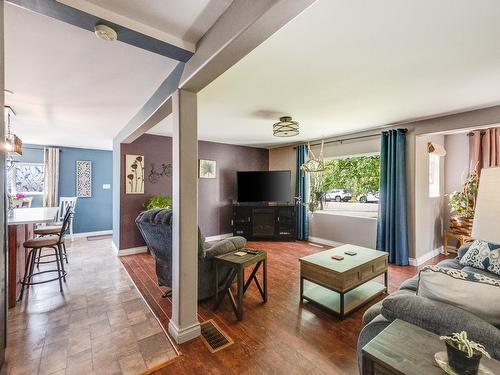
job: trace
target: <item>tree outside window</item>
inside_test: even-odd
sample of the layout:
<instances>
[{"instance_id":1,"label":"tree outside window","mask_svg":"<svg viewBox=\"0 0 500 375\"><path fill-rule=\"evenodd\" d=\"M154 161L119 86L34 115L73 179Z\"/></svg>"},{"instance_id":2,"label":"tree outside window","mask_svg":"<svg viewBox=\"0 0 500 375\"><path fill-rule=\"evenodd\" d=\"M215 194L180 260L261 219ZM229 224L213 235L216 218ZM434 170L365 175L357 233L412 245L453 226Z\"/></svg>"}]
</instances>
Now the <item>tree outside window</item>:
<instances>
[{"instance_id":1,"label":"tree outside window","mask_svg":"<svg viewBox=\"0 0 500 375\"><path fill-rule=\"evenodd\" d=\"M321 180L321 186L316 187L313 193L318 197L322 204L318 208L323 209L326 200L332 201L331 191L341 191L337 198L337 202L366 202L377 203L380 181L380 155L369 155L367 156L356 156L333 159L325 161L326 170L322 173Z\"/></svg>"}]
</instances>

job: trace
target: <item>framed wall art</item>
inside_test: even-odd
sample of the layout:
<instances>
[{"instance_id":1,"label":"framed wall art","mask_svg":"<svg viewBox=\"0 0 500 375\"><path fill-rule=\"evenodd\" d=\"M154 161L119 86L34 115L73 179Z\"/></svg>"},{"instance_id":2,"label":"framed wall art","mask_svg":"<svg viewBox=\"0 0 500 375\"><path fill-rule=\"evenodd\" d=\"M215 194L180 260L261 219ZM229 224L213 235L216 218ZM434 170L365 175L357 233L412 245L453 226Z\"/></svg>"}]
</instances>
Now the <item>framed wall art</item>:
<instances>
[{"instance_id":1,"label":"framed wall art","mask_svg":"<svg viewBox=\"0 0 500 375\"><path fill-rule=\"evenodd\" d=\"M87 160L77 160L76 163L76 196L83 198L88 198L92 196L92 162Z\"/></svg>"},{"instance_id":2,"label":"framed wall art","mask_svg":"<svg viewBox=\"0 0 500 375\"><path fill-rule=\"evenodd\" d=\"M125 190L126 194L144 194L144 165L145 163L143 155L129 155L127 154L125 158Z\"/></svg>"}]
</instances>

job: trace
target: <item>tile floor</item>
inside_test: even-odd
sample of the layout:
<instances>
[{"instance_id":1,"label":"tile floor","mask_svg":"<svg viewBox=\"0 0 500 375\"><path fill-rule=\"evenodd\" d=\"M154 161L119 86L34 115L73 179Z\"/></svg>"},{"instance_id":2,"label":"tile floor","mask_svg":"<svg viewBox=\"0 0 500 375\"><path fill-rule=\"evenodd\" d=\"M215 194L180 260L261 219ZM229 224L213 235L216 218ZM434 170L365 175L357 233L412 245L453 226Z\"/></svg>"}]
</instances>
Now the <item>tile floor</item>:
<instances>
[{"instance_id":1,"label":"tile floor","mask_svg":"<svg viewBox=\"0 0 500 375\"><path fill-rule=\"evenodd\" d=\"M113 251L109 239L94 241L76 239L72 244L68 241L68 274L63 293L59 293L59 284L55 282L34 286L19 304L8 312L8 338L6 358L8 375L23 374L138 374L152 371L175 359L178 353L149 309Z\"/></svg>"}]
</instances>

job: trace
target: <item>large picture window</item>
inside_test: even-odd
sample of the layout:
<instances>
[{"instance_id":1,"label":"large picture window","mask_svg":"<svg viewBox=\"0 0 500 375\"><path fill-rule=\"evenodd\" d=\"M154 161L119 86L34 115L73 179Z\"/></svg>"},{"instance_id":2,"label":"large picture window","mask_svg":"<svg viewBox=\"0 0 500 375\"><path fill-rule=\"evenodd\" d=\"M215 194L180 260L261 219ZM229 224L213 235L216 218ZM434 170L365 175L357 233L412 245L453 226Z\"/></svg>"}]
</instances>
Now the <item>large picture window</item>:
<instances>
[{"instance_id":1,"label":"large picture window","mask_svg":"<svg viewBox=\"0 0 500 375\"><path fill-rule=\"evenodd\" d=\"M22 193L29 195L43 194L44 188L44 168L43 164L37 163L27 163L17 162L12 165L8 175L8 188L10 194Z\"/></svg>"},{"instance_id":2,"label":"large picture window","mask_svg":"<svg viewBox=\"0 0 500 375\"><path fill-rule=\"evenodd\" d=\"M323 174L322 179L322 210L340 214L358 216L377 217L378 211L380 176L380 154L356 156L332 159L325 162L326 166L326 170Z\"/></svg>"}]
</instances>

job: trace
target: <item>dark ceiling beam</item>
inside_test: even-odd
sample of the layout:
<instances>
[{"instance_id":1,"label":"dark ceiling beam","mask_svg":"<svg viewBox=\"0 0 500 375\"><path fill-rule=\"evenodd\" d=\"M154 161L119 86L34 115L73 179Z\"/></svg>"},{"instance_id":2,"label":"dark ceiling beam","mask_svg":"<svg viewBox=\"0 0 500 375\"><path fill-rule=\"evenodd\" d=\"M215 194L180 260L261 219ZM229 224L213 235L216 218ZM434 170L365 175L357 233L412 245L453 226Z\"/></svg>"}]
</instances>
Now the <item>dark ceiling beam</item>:
<instances>
[{"instance_id":1,"label":"dark ceiling beam","mask_svg":"<svg viewBox=\"0 0 500 375\"><path fill-rule=\"evenodd\" d=\"M63 4L55 0L5 0L6 2L37 13L50 17L83 29L93 32L96 24L100 23L105 24L111 27L117 32L119 41L181 62L187 62L193 54L192 52L171 44L116 24L69 6Z\"/></svg>"}]
</instances>

